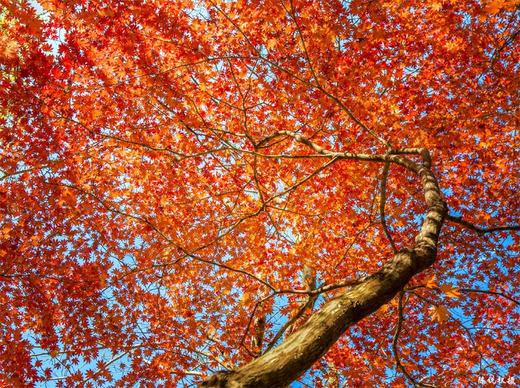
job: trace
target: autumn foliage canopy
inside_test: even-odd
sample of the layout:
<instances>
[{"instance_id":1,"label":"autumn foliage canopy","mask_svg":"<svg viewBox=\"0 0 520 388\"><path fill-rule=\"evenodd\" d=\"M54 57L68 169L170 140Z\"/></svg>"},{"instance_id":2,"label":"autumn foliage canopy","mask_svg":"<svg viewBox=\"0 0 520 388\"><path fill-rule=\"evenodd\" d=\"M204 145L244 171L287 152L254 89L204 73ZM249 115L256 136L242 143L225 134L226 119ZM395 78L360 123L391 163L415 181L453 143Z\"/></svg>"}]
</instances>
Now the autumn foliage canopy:
<instances>
[{"instance_id":1,"label":"autumn foliage canopy","mask_svg":"<svg viewBox=\"0 0 520 388\"><path fill-rule=\"evenodd\" d=\"M297 379L310 386L474 386L491 377L509 379L520 373L518 323L520 319L518 134L520 17L516 1L438 0L434 1L188 0L107 1L87 0L1 0L0 19L0 385L135 386L214 384L218 374L271 387ZM288 368L275 377L274 365Z\"/></svg>"}]
</instances>

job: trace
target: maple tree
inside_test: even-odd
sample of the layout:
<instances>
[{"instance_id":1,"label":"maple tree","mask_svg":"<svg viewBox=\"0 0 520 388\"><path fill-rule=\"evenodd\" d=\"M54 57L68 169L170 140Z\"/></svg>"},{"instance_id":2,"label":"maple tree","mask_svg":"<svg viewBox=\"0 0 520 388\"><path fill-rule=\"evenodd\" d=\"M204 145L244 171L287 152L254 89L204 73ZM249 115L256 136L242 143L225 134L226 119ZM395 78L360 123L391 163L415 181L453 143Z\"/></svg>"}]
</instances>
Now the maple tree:
<instances>
[{"instance_id":1,"label":"maple tree","mask_svg":"<svg viewBox=\"0 0 520 388\"><path fill-rule=\"evenodd\" d=\"M64 386L201 384L207 386L284 386L298 379L310 386L477 385L481 376L513 377L520 372L518 347L519 297L518 62L519 9L515 1L309 1L169 1L3 0L0 16L0 383L11 387L51 382Z\"/></svg>"}]
</instances>

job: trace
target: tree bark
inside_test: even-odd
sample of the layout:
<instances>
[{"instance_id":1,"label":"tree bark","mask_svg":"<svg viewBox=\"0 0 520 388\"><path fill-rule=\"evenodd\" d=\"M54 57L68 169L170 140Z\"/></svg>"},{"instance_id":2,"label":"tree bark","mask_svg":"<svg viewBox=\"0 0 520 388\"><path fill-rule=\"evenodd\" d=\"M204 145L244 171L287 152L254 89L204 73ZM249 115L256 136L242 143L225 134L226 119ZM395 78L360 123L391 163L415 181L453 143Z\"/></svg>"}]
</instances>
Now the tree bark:
<instances>
[{"instance_id":1,"label":"tree bark","mask_svg":"<svg viewBox=\"0 0 520 388\"><path fill-rule=\"evenodd\" d=\"M428 211L420 231L415 240L414 246L409 249L402 250L396 254L377 272L367 277L358 284L327 303L317 312L313 314L303 326L286 338L282 344L249 363L233 371L215 374L201 384L206 387L284 387L296 379L312 366L339 338L349 327L369 315L388 302L408 283L413 276L423 271L435 262L438 238L447 210L435 177L430 168L430 155L424 149L421 153L423 160L421 166L405 158L391 155L388 160L405 166L420 176Z\"/></svg>"}]
</instances>

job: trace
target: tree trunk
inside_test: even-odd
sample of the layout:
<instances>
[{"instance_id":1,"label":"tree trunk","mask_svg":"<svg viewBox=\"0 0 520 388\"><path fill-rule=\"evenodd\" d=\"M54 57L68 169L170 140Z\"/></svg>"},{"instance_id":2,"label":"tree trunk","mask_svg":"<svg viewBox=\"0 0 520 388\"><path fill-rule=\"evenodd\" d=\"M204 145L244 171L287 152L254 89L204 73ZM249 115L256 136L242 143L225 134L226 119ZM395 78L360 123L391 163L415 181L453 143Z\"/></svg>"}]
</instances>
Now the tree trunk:
<instances>
[{"instance_id":1,"label":"tree trunk","mask_svg":"<svg viewBox=\"0 0 520 388\"><path fill-rule=\"evenodd\" d=\"M428 210L420 232L416 238L414 246L410 249L400 251L378 271L324 305L321 310L313 314L303 326L286 338L282 344L249 363L233 371L213 375L201 385L208 387L284 387L304 373L330 348L349 327L369 315L388 302L407 284L414 275L424 270L433 264L436 258L437 242L446 211L436 179L430 169L430 159L427 151L421 151L424 163L420 166L405 158L390 155L388 160L406 166L420 176Z\"/></svg>"}]
</instances>

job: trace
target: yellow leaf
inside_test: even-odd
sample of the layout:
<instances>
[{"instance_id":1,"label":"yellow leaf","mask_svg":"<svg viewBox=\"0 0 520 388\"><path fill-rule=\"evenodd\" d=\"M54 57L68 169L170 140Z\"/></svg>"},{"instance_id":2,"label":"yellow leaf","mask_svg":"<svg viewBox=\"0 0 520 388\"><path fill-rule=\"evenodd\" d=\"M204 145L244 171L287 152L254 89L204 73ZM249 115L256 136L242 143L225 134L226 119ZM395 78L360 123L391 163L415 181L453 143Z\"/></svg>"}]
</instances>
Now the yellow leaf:
<instances>
[{"instance_id":1,"label":"yellow leaf","mask_svg":"<svg viewBox=\"0 0 520 388\"><path fill-rule=\"evenodd\" d=\"M511 11L515 8L517 4L517 0L493 0L495 1L491 1L486 5L485 10L491 14L495 14L503 10L506 10Z\"/></svg>"},{"instance_id":2,"label":"yellow leaf","mask_svg":"<svg viewBox=\"0 0 520 388\"><path fill-rule=\"evenodd\" d=\"M5 225L0 231L0 236L3 238L8 238L12 229L11 226L7 225Z\"/></svg>"},{"instance_id":3,"label":"yellow leaf","mask_svg":"<svg viewBox=\"0 0 520 388\"><path fill-rule=\"evenodd\" d=\"M207 334L211 337L217 332L216 328L212 325L211 324L208 328Z\"/></svg>"},{"instance_id":4,"label":"yellow leaf","mask_svg":"<svg viewBox=\"0 0 520 388\"><path fill-rule=\"evenodd\" d=\"M240 303L243 305L247 305L249 302L251 298L250 294L248 292L244 292L242 295L242 297L240 299Z\"/></svg>"},{"instance_id":5,"label":"yellow leaf","mask_svg":"<svg viewBox=\"0 0 520 388\"><path fill-rule=\"evenodd\" d=\"M449 284L446 284L439 286L440 290L445 293L448 297L455 298L459 298L461 294L460 293L458 288L453 287Z\"/></svg>"},{"instance_id":6,"label":"yellow leaf","mask_svg":"<svg viewBox=\"0 0 520 388\"><path fill-rule=\"evenodd\" d=\"M437 1L435 1L430 4L430 8L435 11L439 11L442 7L442 3Z\"/></svg>"},{"instance_id":7,"label":"yellow leaf","mask_svg":"<svg viewBox=\"0 0 520 388\"><path fill-rule=\"evenodd\" d=\"M430 288L436 288L437 286L437 284L435 280L436 276L434 275L432 275L427 278L425 283L425 287Z\"/></svg>"},{"instance_id":8,"label":"yellow leaf","mask_svg":"<svg viewBox=\"0 0 520 388\"><path fill-rule=\"evenodd\" d=\"M389 304L384 304L386 305L381 306L377 312L375 313L379 316L383 316L388 312L389 308Z\"/></svg>"},{"instance_id":9,"label":"yellow leaf","mask_svg":"<svg viewBox=\"0 0 520 388\"><path fill-rule=\"evenodd\" d=\"M104 113L100 110L98 109L94 109L90 112L91 118L95 120L102 116L103 114Z\"/></svg>"},{"instance_id":10,"label":"yellow leaf","mask_svg":"<svg viewBox=\"0 0 520 388\"><path fill-rule=\"evenodd\" d=\"M41 239L37 236L33 236L30 238L32 246L37 246L39 244L40 240Z\"/></svg>"},{"instance_id":11,"label":"yellow leaf","mask_svg":"<svg viewBox=\"0 0 520 388\"><path fill-rule=\"evenodd\" d=\"M447 321L449 317L449 313L447 308L445 306L441 305L439 306L435 306L430 309L431 317L432 315L432 320L437 321L441 323Z\"/></svg>"},{"instance_id":12,"label":"yellow leaf","mask_svg":"<svg viewBox=\"0 0 520 388\"><path fill-rule=\"evenodd\" d=\"M268 40L266 46L269 49L267 50L271 50L276 46L277 40L273 38L272 38Z\"/></svg>"}]
</instances>

